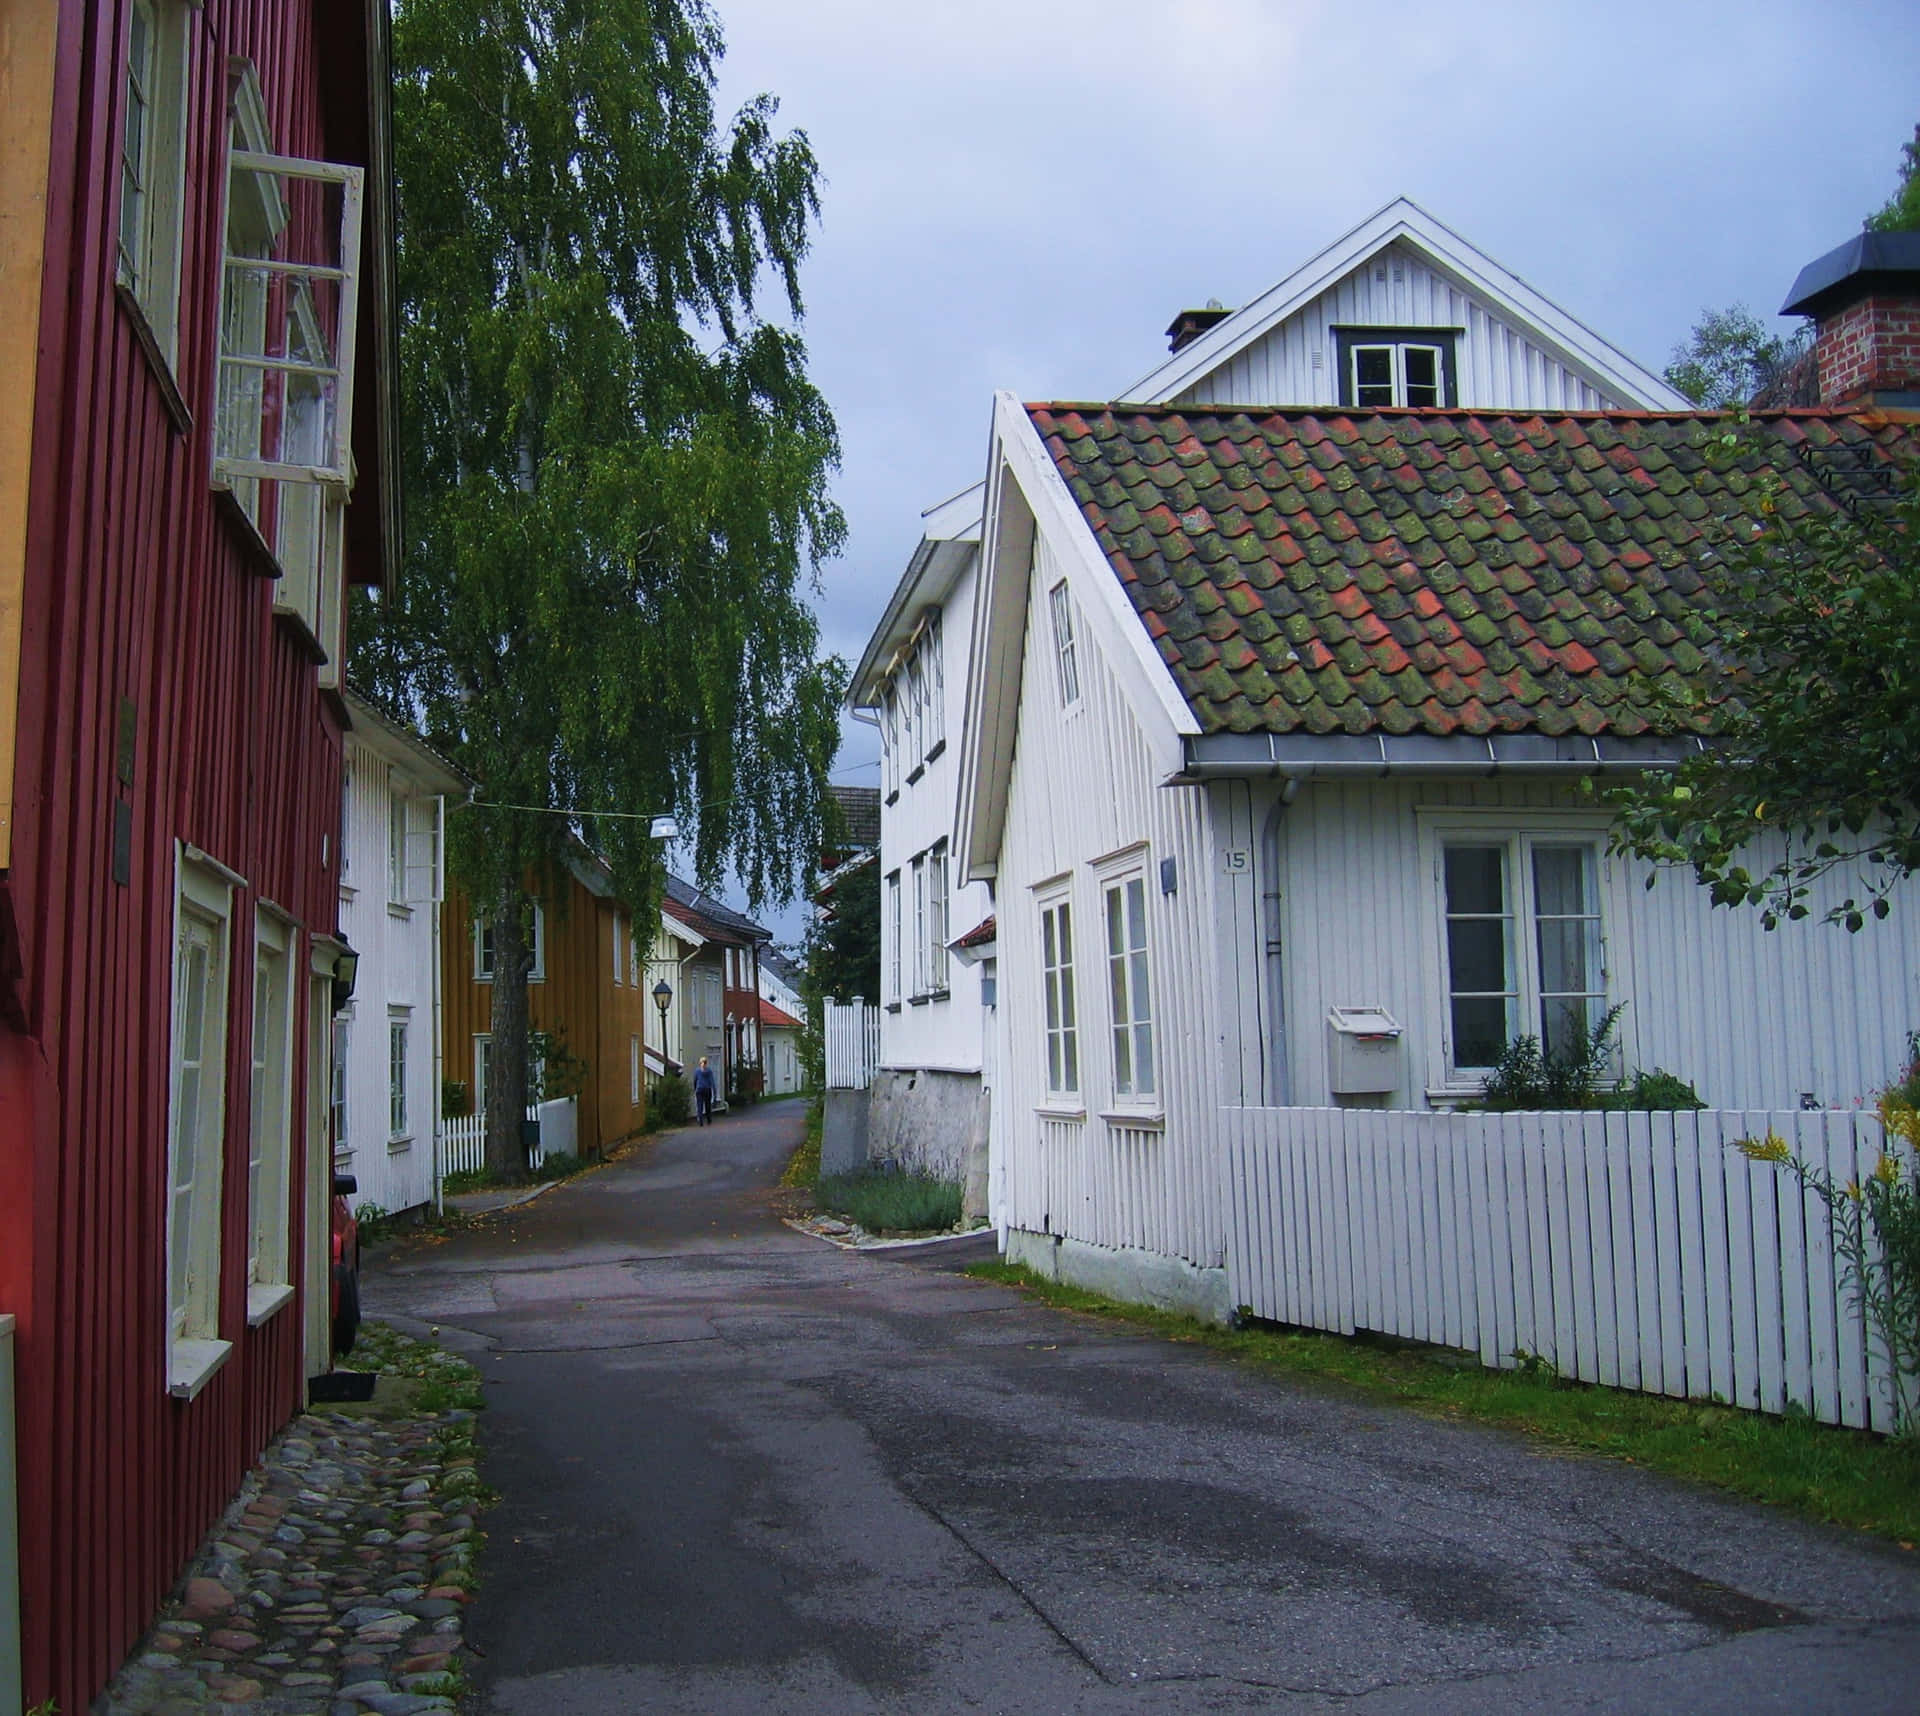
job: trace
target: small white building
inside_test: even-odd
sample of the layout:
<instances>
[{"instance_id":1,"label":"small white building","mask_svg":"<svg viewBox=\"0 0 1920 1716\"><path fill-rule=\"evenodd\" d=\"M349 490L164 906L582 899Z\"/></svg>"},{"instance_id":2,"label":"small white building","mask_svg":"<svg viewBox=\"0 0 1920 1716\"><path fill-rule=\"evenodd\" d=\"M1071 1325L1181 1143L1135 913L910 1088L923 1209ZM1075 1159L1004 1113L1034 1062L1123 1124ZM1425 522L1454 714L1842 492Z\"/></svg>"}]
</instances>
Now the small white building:
<instances>
[{"instance_id":1,"label":"small white building","mask_svg":"<svg viewBox=\"0 0 1920 1716\"><path fill-rule=\"evenodd\" d=\"M806 1010L800 990L801 974L797 966L771 947L761 950L758 970L762 1061L765 1095L772 1096L796 1094L804 1088L799 1039Z\"/></svg>"},{"instance_id":2,"label":"small white building","mask_svg":"<svg viewBox=\"0 0 1920 1716\"><path fill-rule=\"evenodd\" d=\"M348 690L339 874L340 931L359 957L353 998L334 1021L332 1123L336 1168L359 1182L355 1201L398 1213L432 1203L438 1191L437 1132L443 1071L440 935L444 877L445 795L466 795L470 782L414 734Z\"/></svg>"},{"instance_id":3,"label":"small white building","mask_svg":"<svg viewBox=\"0 0 1920 1716\"><path fill-rule=\"evenodd\" d=\"M1686 399L1416 205L1398 198L1235 313L1216 308L1183 312L1167 330L1173 352L1120 397L1147 402L1436 408L1686 409ZM954 832L959 775L955 753L971 649L985 619L976 609L985 484L976 484L924 513L922 539L854 671L847 702L879 724L882 740L882 1071L873 1084L867 1132L872 1153L960 1179L985 1134L993 1084L991 1014L998 982L994 905L986 889L955 862Z\"/></svg>"}]
</instances>

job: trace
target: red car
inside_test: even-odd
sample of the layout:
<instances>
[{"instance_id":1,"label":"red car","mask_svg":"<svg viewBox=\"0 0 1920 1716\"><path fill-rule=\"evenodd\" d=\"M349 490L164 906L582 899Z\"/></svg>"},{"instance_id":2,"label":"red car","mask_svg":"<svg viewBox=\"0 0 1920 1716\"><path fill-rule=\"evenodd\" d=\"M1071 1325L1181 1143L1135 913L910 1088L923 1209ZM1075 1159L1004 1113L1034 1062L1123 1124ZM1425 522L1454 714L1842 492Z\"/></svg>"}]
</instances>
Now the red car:
<instances>
[{"instance_id":1,"label":"red car","mask_svg":"<svg viewBox=\"0 0 1920 1716\"><path fill-rule=\"evenodd\" d=\"M354 1345L360 1321L359 1282L359 1244L357 1223L347 1199L357 1192L357 1177L335 1172L331 1205L331 1283L330 1306L333 1348L336 1358L348 1354Z\"/></svg>"}]
</instances>

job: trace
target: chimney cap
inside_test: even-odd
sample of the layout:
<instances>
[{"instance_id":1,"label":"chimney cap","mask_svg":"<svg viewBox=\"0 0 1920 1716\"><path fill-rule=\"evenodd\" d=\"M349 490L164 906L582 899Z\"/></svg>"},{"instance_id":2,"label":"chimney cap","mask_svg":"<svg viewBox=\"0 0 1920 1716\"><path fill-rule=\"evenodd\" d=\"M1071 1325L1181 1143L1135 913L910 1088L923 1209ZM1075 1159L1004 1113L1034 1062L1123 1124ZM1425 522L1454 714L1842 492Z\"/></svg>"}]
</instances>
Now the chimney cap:
<instances>
[{"instance_id":1,"label":"chimney cap","mask_svg":"<svg viewBox=\"0 0 1920 1716\"><path fill-rule=\"evenodd\" d=\"M1920 292L1920 231L1883 232L1864 231L1802 268L1780 313L1820 316L1846 303L1890 287Z\"/></svg>"},{"instance_id":2,"label":"chimney cap","mask_svg":"<svg viewBox=\"0 0 1920 1716\"><path fill-rule=\"evenodd\" d=\"M1177 352L1232 314L1216 297L1205 308L1181 310L1167 327L1165 334L1169 341L1171 351Z\"/></svg>"}]
</instances>

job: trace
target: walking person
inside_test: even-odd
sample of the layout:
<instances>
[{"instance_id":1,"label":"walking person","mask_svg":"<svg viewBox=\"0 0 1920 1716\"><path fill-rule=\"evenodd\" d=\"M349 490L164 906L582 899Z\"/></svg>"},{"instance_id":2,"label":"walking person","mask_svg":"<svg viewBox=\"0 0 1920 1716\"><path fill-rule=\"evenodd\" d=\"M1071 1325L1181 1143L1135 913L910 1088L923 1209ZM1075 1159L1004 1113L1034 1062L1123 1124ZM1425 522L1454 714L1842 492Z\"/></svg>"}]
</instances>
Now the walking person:
<instances>
[{"instance_id":1,"label":"walking person","mask_svg":"<svg viewBox=\"0 0 1920 1716\"><path fill-rule=\"evenodd\" d=\"M693 1079L693 1091L696 1103L698 1125L711 1125L712 1112L716 1094L716 1080L707 1057L702 1056Z\"/></svg>"}]
</instances>

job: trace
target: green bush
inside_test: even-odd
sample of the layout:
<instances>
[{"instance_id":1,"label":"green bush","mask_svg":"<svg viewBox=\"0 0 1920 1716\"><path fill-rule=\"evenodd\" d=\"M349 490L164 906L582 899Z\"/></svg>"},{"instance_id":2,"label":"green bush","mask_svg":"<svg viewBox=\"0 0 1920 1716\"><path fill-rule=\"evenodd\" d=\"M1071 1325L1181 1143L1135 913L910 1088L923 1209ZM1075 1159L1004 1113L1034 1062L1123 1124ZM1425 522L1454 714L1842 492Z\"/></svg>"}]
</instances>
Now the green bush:
<instances>
[{"instance_id":1,"label":"green bush","mask_svg":"<svg viewBox=\"0 0 1920 1716\"><path fill-rule=\"evenodd\" d=\"M1545 1055L1536 1036L1520 1036L1506 1046L1482 1090L1482 1104L1490 1111L1529 1111L1591 1108L1596 1105L1596 1087L1611 1061L1613 1028L1625 1006L1622 1002L1607 1010L1595 1026L1560 1053Z\"/></svg>"},{"instance_id":2,"label":"green bush","mask_svg":"<svg viewBox=\"0 0 1920 1716\"><path fill-rule=\"evenodd\" d=\"M893 1173L871 1170L819 1179L814 1197L818 1208L842 1216L873 1233L941 1231L955 1227L961 1216L962 1186L920 1173Z\"/></svg>"},{"instance_id":3,"label":"green bush","mask_svg":"<svg viewBox=\"0 0 1920 1716\"><path fill-rule=\"evenodd\" d=\"M678 1074L666 1074L654 1081L649 1092L647 1124L654 1128L684 1124L691 1114L691 1093L687 1081Z\"/></svg>"},{"instance_id":4,"label":"green bush","mask_svg":"<svg viewBox=\"0 0 1920 1716\"><path fill-rule=\"evenodd\" d=\"M1707 1106L1690 1083L1677 1076L1656 1068L1650 1071L1638 1068L1630 1079L1599 1098L1598 1106L1606 1109L1639 1112L1672 1112L1702 1110Z\"/></svg>"}]
</instances>

